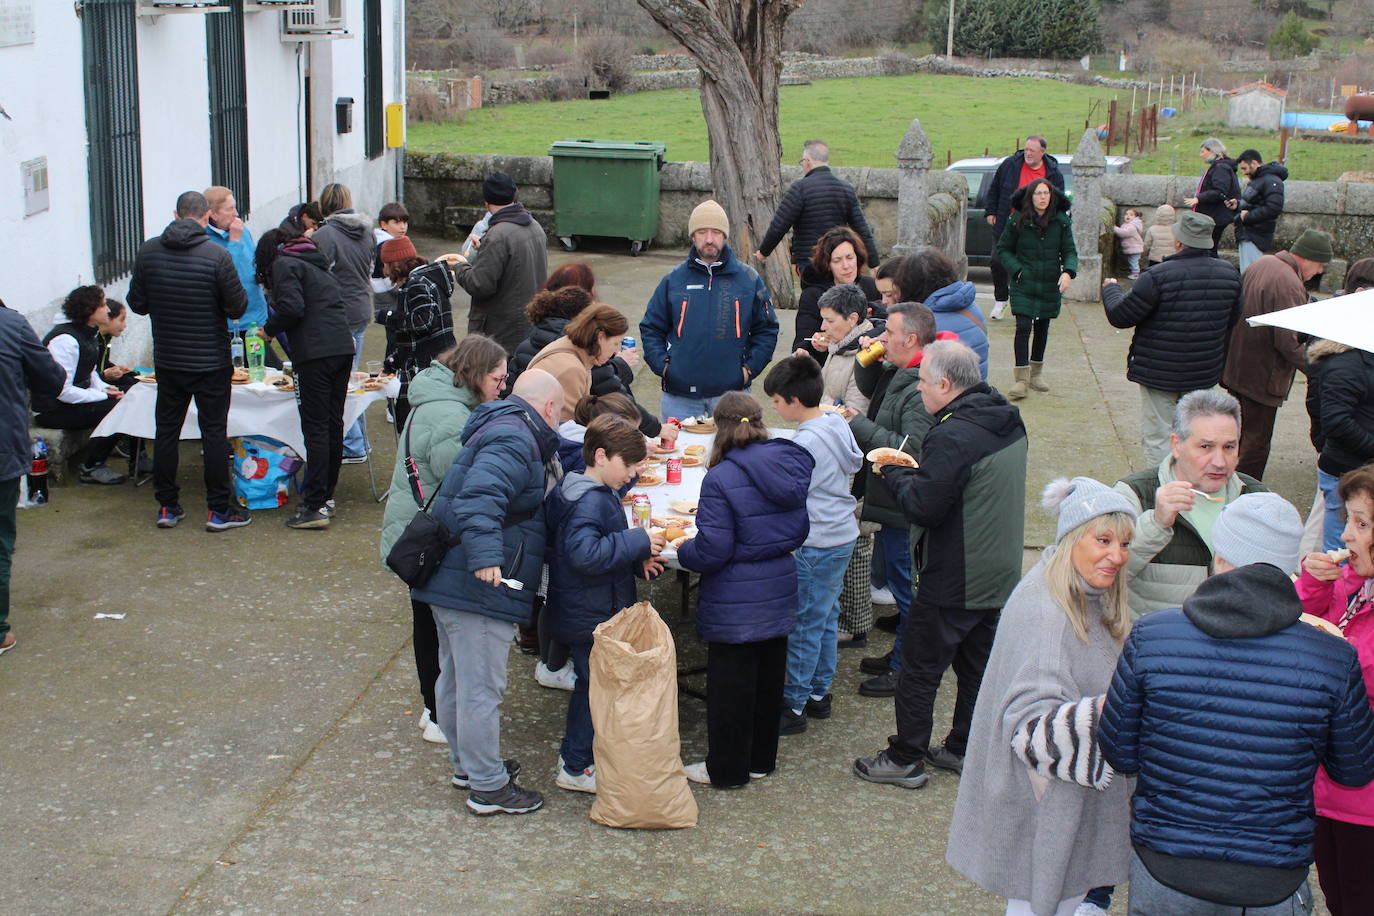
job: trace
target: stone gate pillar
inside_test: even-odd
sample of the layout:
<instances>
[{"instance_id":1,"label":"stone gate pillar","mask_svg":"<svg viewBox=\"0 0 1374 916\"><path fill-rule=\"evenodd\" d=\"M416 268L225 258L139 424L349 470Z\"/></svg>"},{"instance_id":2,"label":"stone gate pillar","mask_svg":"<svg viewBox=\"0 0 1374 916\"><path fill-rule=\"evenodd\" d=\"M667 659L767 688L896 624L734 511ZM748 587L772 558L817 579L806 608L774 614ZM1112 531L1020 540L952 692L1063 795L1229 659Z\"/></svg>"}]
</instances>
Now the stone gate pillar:
<instances>
[{"instance_id":1,"label":"stone gate pillar","mask_svg":"<svg viewBox=\"0 0 1374 916\"><path fill-rule=\"evenodd\" d=\"M929 187L929 174L933 158L932 148L919 120L914 118L896 153L898 165L897 241L891 252L892 258L910 254L930 242Z\"/></svg>"},{"instance_id":2,"label":"stone gate pillar","mask_svg":"<svg viewBox=\"0 0 1374 916\"><path fill-rule=\"evenodd\" d=\"M1074 241L1078 254L1078 271L1067 295L1070 299L1081 301L1097 301L1101 296L1102 258L1099 250L1103 199L1102 182L1106 164L1104 155L1094 130L1085 130L1073 157L1072 167L1074 199L1071 211Z\"/></svg>"}]
</instances>

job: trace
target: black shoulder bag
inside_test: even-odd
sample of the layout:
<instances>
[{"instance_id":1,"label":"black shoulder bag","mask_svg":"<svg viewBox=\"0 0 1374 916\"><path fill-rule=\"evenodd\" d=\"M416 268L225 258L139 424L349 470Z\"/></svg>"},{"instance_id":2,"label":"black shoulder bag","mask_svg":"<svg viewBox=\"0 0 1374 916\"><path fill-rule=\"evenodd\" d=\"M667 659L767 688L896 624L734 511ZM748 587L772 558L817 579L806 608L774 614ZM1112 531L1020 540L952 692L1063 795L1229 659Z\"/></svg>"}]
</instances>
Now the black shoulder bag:
<instances>
[{"instance_id":1,"label":"black shoulder bag","mask_svg":"<svg viewBox=\"0 0 1374 916\"><path fill-rule=\"evenodd\" d=\"M409 449L410 432L413 423L407 423L403 446L405 454L404 464L412 495L417 503L424 503L402 532L387 555L385 563L410 588L422 587L438 568L447 552L460 541L461 536L450 535L442 523L428 512L438 494L439 488L425 502L416 463Z\"/></svg>"}]
</instances>

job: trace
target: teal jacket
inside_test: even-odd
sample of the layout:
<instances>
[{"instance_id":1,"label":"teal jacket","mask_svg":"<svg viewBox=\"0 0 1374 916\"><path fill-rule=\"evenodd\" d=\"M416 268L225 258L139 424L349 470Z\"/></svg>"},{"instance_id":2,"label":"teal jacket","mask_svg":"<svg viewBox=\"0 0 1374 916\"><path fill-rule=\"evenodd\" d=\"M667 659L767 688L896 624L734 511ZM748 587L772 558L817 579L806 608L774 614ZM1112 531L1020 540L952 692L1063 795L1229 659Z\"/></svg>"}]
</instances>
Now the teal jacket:
<instances>
[{"instance_id":1,"label":"teal jacket","mask_svg":"<svg viewBox=\"0 0 1374 916\"><path fill-rule=\"evenodd\" d=\"M1014 314L1035 319L1053 319L1059 316L1062 297L1058 288L1058 280L1062 271L1076 277L1078 263L1071 220L1067 214L1067 202L1058 194L1052 206L1059 205L1043 228L1025 219L1020 212L1013 213L998 241L997 253L1010 278L1011 307ZM1021 191L1013 199L1014 206L1019 206Z\"/></svg>"},{"instance_id":2,"label":"teal jacket","mask_svg":"<svg viewBox=\"0 0 1374 916\"><path fill-rule=\"evenodd\" d=\"M247 296L247 307L242 317L228 320L230 330L241 329L246 332L252 325L265 328L268 316L267 300L263 291L256 281L255 248L253 237L245 226L239 241L230 241L228 233L210 224L205 231L210 240L225 248L230 255L236 272Z\"/></svg>"},{"instance_id":3,"label":"teal jacket","mask_svg":"<svg viewBox=\"0 0 1374 916\"><path fill-rule=\"evenodd\" d=\"M404 463L405 452L402 446L408 433L410 450L415 459L425 500L433 495L461 448L460 436L477 401L477 395L466 387L455 387L451 371L438 362L432 362L430 366L418 373L409 384L408 395L410 410L402 437L397 444L396 461L383 519L380 550L383 561L403 530L421 507L413 498Z\"/></svg>"}]
</instances>

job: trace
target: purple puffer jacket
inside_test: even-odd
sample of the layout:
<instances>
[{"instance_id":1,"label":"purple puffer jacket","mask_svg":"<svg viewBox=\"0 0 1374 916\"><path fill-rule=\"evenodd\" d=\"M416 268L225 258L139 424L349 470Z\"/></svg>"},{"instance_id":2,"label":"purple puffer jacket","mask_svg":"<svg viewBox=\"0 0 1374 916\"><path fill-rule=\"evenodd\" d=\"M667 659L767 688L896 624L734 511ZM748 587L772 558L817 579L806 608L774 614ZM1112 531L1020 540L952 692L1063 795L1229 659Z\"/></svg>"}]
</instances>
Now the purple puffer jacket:
<instances>
[{"instance_id":1,"label":"purple puffer jacket","mask_svg":"<svg viewBox=\"0 0 1374 916\"><path fill-rule=\"evenodd\" d=\"M701 490L696 521L698 533L678 550L679 564L702 575L696 619L699 633L704 641L736 644L766 640L787 634L795 627L797 611L797 577L793 551L807 539L809 528L806 500L815 461L806 449L788 440L776 439L735 449L706 474Z\"/></svg>"}]
</instances>

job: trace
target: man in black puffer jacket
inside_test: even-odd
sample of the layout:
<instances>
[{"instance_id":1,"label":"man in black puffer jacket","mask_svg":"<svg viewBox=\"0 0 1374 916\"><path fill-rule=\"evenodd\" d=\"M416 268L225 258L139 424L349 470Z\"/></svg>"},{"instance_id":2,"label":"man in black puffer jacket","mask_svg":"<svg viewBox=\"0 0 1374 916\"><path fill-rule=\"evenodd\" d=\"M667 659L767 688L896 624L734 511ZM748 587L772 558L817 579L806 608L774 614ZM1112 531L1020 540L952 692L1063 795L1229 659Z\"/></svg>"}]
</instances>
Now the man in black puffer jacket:
<instances>
[{"instance_id":1,"label":"man in black puffer jacket","mask_svg":"<svg viewBox=\"0 0 1374 916\"><path fill-rule=\"evenodd\" d=\"M1173 227L1176 253L1142 273L1128 294L1111 278L1104 280L1102 296L1108 320L1115 328L1136 328L1128 355L1127 378L1141 387L1142 437L1146 466L1157 466L1169 450L1172 419L1177 402L1186 392L1214 387L1222 377L1229 331L1242 312L1242 285L1237 268L1211 255L1212 220L1200 214L1186 210Z\"/></svg>"},{"instance_id":2,"label":"man in black puffer jacket","mask_svg":"<svg viewBox=\"0 0 1374 916\"><path fill-rule=\"evenodd\" d=\"M789 187L776 210L756 255L761 263L775 249L790 228L792 232L791 260L799 269L809 261L816 240L828 230L836 226L848 226L858 234L867 251L867 264L876 265L880 262L878 249L853 187L833 173L828 166L829 148L821 140L810 140L805 144L801 161L804 175Z\"/></svg>"},{"instance_id":3,"label":"man in black puffer jacket","mask_svg":"<svg viewBox=\"0 0 1374 916\"><path fill-rule=\"evenodd\" d=\"M1286 166L1278 162L1263 163L1260 153L1253 149L1246 149L1238 158L1238 170L1248 178L1248 183L1238 200L1227 201L1227 206L1238 211L1233 224L1238 243L1240 269L1242 274L1249 265L1271 249L1278 219L1285 206L1285 181L1289 174Z\"/></svg>"},{"instance_id":4,"label":"man in black puffer jacket","mask_svg":"<svg viewBox=\"0 0 1374 916\"><path fill-rule=\"evenodd\" d=\"M246 512L230 506L228 425L232 364L227 321L243 316L248 302L229 252L208 238L209 205L201 192L187 191L177 198L176 217L159 237L148 240L138 249L126 301L133 312L151 317L157 387L154 486L160 506L157 527L172 528L184 517L176 480L180 434L191 398L195 398L201 433L209 532L247 525L251 520Z\"/></svg>"}]
</instances>

